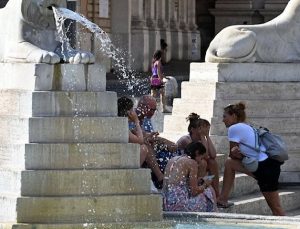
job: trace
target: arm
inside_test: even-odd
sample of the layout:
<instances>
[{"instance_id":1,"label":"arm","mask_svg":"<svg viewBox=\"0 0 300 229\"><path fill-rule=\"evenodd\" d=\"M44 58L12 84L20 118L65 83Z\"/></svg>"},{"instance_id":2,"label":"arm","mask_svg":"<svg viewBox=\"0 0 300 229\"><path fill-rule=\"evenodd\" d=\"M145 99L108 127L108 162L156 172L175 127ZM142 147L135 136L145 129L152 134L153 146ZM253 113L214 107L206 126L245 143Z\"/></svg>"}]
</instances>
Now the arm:
<instances>
[{"instance_id":1,"label":"arm","mask_svg":"<svg viewBox=\"0 0 300 229\"><path fill-rule=\"evenodd\" d=\"M216 150L209 136L206 136L207 143L208 147L207 150L208 148L208 153L210 158L215 159L217 154Z\"/></svg>"},{"instance_id":2,"label":"arm","mask_svg":"<svg viewBox=\"0 0 300 229\"><path fill-rule=\"evenodd\" d=\"M197 171L198 173L198 166L197 162L193 160L190 164L189 167L189 186L191 191L191 195L193 196L197 196L198 194L203 193L206 187L207 187L206 184L205 184L198 186Z\"/></svg>"},{"instance_id":3,"label":"arm","mask_svg":"<svg viewBox=\"0 0 300 229\"><path fill-rule=\"evenodd\" d=\"M240 152L239 145L239 144L234 142L230 142L230 148L229 157L233 159L237 159L240 160L245 156Z\"/></svg>"},{"instance_id":4,"label":"arm","mask_svg":"<svg viewBox=\"0 0 300 229\"><path fill-rule=\"evenodd\" d=\"M144 142L143 133L140 125L139 120L135 112L133 111L128 111L128 118L134 122L136 127L133 134L130 130L129 137L129 142L132 143L144 144Z\"/></svg>"},{"instance_id":5,"label":"arm","mask_svg":"<svg viewBox=\"0 0 300 229\"><path fill-rule=\"evenodd\" d=\"M201 130L202 135L201 136L201 141L206 148L207 150L207 152L210 158L215 159L217 154L216 151L216 150L209 136L210 126L204 126L206 127L202 127Z\"/></svg>"},{"instance_id":6,"label":"arm","mask_svg":"<svg viewBox=\"0 0 300 229\"><path fill-rule=\"evenodd\" d=\"M156 137L156 141L157 141L162 144L166 145L169 151L172 152L176 152L178 147L177 144L176 144L173 142L164 138L160 137Z\"/></svg>"}]
</instances>

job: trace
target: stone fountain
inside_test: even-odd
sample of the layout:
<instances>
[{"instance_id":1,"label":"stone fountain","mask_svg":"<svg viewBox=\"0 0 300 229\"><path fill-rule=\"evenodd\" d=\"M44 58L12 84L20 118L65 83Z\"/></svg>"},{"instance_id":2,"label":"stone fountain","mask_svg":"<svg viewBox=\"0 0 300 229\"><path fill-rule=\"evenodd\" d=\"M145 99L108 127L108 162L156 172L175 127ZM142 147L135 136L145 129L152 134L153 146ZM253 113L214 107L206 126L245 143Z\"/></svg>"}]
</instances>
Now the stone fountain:
<instances>
[{"instance_id":1,"label":"stone fountain","mask_svg":"<svg viewBox=\"0 0 300 229\"><path fill-rule=\"evenodd\" d=\"M4 8L0 10L0 65L1 121L2 125L0 139L0 222L6 223L1 226L10 228L13 223L15 228L95 228L116 225L128 227L136 222L153 222L162 220L162 207L161 196L150 194L150 170L139 168L139 145L128 143L128 124L126 118L117 117L117 93L106 91L106 72L102 64L93 64L95 58L91 53L74 50L62 52L61 44L55 39L56 30L52 7L66 7L66 1L58 0L10 0Z\"/></svg>"},{"instance_id":2,"label":"stone fountain","mask_svg":"<svg viewBox=\"0 0 300 229\"><path fill-rule=\"evenodd\" d=\"M290 0L284 12L276 18L264 24L256 25L239 25L227 27L218 34L211 43L206 53L206 63L192 63L190 67L190 81L182 83L181 99L174 99L172 116L165 117L164 130L164 136L176 141L178 137L186 133L187 125L184 121L190 112L196 112L211 122L211 137L215 144L219 154L219 163L221 167L229 152L229 146L227 136L227 131L222 121L223 107L241 101L246 102L247 121L256 126L264 126L283 137L288 145L290 158L281 168L280 182L288 187L280 192L282 202L286 211L292 211L300 208L299 188L300 180L300 94L300 68L299 64L300 58L300 35L299 31L300 15L300 0ZM226 212L264 215L271 214L267 206L258 191L258 187L254 179L237 174L232 199L236 204ZM288 189L293 185L294 189Z\"/></svg>"}]
</instances>

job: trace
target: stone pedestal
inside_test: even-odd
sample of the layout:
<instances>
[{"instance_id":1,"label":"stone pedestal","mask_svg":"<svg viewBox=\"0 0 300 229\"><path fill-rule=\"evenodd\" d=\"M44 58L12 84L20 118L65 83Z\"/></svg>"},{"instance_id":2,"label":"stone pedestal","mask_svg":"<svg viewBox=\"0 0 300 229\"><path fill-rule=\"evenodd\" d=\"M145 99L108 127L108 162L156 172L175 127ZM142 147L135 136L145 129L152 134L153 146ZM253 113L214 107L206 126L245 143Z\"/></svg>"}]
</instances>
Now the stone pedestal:
<instances>
[{"instance_id":1,"label":"stone pedestal","mask_svg":"<svg viewBox=\"0 0 300 229\"><path fill-rule=\"evenodd\" d=\"M228 154L229 150L229 146L227 138L227 131L222 121L223 108L229 104L235 103L243 100L246 104L247 121L256 126L264 126L283 137L288 145L290 158L282 167L281 182L293 182L300 183L300 149L299 138L300 134L298 125L300 120L300 67L298 64L288 63L284 64L276 63L240 63L226 64L204 63L191 63L190 82L184 82L182 86L182 99L174 99L174 105L172 115L165 120L164 132L173 133L173 138L176 138L175 133L177 133L177 138L187 132L187 124L183 120L192 112L196 112L203 118L207 119L212 123L211 132L212 138L216 145L218 153ZM181 124L173 124L181 118Z\"/></svg>"},{"instance_id":2,"label":"stone pedestal","mask_svg":"<svg viewBox=\"0 0 300 229\"><path fill-rule=\"evenodd\" d=\"M25 228L30 227L34 224L39 224L39 228L56 228L57 223L62 228L80 228L85 224L144 222L149 221L160 221L162 217L162 204L160 195L150 195L150 169L140 169L139 146L135 144L128 144L128 119L117 117L117 95L113 92L106 92L106 83L104 66L98 65L68 65L24 64L0 64L1 76L1 95L0 103L2 108L0 112L2 126L0 136L0 194L1 198L0 215L0 222L19 222L14 228Z\"/></svg>"}]
</instances>

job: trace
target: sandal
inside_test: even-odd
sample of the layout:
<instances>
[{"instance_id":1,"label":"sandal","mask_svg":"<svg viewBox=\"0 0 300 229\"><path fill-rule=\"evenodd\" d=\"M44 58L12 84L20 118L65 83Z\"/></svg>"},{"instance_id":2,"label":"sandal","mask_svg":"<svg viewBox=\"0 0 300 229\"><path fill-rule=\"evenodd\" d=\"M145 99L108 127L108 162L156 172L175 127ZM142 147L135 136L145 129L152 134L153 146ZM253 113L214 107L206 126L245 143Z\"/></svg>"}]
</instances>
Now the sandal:
<instances>
[{"instance_id":1,"label":"sandal","mask_svg":"<svg viewBox=\"0 0 300 229\"><path fill-rule=\"evenodd\" d=\"M234 205L234 204L235 203L231 202L227 201L229 202L223 203L217 202L217 207L220 208L228 208Z\"/></svg>"}]
</instances>

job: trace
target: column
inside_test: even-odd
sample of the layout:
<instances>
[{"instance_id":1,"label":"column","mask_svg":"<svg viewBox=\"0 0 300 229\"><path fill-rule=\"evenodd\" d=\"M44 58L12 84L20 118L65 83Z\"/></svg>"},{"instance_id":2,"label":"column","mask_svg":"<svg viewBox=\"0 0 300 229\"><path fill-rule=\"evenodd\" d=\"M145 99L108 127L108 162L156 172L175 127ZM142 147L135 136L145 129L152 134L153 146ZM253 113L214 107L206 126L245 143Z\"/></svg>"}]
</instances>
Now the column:
<instances>
[{"instance_id":1,"label":"column","mask_svg":"<svg viewBox=\"0 0 300 229\"><path fill-rule=\"evenodd\" d=\"M114 45L118 47L122 47L122 49L129 53L131 52L131 0L111 0L111 11L112 9L111 16L111 39ZM128 63L130 63L129 59L124 60Z\"/></svg>"},{"instance_id":2,"label":"column","mask_svg":"<svg viewBox=\"0 0 300 229\"><path fill-rule=\"evenodd\" d=\"M149 68L151 64L151 60L154 53L157 49L161 49L160 48L159 44L160 34L157 27L157 21L156 14L157 16L156 7L156 0L144 0L145 2L145 8L146 24L149 30L149 64L148 68Z\"/></svg>"},{"instance_id":3,"label":"column","mask_svg":"<svg viewBox=\"0 0 300 229\"><path fill-rule=\"evenodd\" d=\"M188 28L187 37L187 41L183 41L185 42L183 43L188 45L188 48L187 59L192 60L200 60L201 58L201 40L200 33L197 29L197 25L195 24L196 12L196 0L187 0L187 22Z\"/></svg>"},{"instance_id":4,"label":"column","mask_svg":"<svg viewBox=\"0 0 300 229\"><path fill-rule=\"evenodd\" d=\"M131 15L132 13L131 21L132 27L143 27L145 26L144 13L144 8L143 10L144 4L144 0L131 0L132 2Z\"/></svg>"},{"instance_id":5,"label":"column","mask_svg":"<svg viewBox=\"0 0 300 229\"><path fill-rule=\"evenodd\" d=\"M281 13L282 13L287 4L289 0L265 0L264 9L260 10L260 12L264 17L264 22L270 21L271 20L276 17Z\"/></svg>"},{"instance_id":6,"label":"column","mask_svg":"<svg viewBox=\"0 0 300 229\"><path fill-rule=\"evenodd\" d=\"M215 9L209 10L215 17L215 33L217 33L224 28L231 25L248 24L258 24L263 22L263 16L259 14L259 10L264 7L264 0L217 0L215 5Z\"/></svg>"},{"instance_id":7,"label":"column","mask_svg":"<svg viewBox=\"0 0 300 229\"><path fill-rule=\"evenodd\" d=\"M132 58L131 65L133 69L140 71L148 71L149 64L152 54L149 53L149 31L146 26L145 13L145 4L144 0L130 0L132 5L131 10L131 54Z\"/></svg>"}]
</instances>

